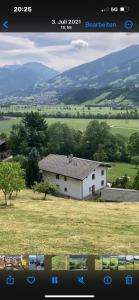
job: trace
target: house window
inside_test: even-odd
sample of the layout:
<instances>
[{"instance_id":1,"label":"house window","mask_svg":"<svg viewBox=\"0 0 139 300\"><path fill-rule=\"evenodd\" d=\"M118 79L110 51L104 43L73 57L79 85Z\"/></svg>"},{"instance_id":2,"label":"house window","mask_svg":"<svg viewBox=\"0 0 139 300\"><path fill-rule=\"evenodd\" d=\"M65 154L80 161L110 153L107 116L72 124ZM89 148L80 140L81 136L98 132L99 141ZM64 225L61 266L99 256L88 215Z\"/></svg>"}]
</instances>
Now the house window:
<instances>
[{"instance_id":1,"label":"house window","mask_svg":"<svg viewBox=\"0 0 139 300\"><path fill-rule=\"evenodd\" d=\"M101 186L104 186L104 180L101 181Z\"/></svg>"},{"instance_id":2,"label":"house window","mask_svg":"<svg viewBox=\"0 0 139 300\"><path fill-rule=\"evenodd\" d=\"M67 192L67 187L66 188L65 186L64 191Z\"/></svg>"},{"instance_id":3,"label":"house window","mask_svg":"<svg viewBox=\"0 0 139 300\"><path fill-rule=\"evenodd\" d=\"M59 174L56 174L56 179L59 179Z\"/></svg>"},{"instance_id":4,"label":"house window","mask_svg":"<svg viewBox=\"0 0 139 300\"><path fill-rule=\"evenodd\" d=\"M39 178L41 182L43 179L43 173L44 172L40 171L40 177Z\"/></svg>"},{"instance_id":5,"label":"house window","mask_svg":"<svg viewBox=\"0 0 139 300\"><path fill-rule=\"evenodd\" d=\"M89 192L92 192L92 187L89 187Z\"/></svg>"},{"instance_id":6,"label":"house window","mask_svg":"<svg viewBox=\"0 0 139 300\"><path fill-rule=\"evenodd\" d=\"M92 180L96 179L95 178L95 174L92 174Z\"/></svg>"},{"instance_id":7,"label":"house window","mask_svg":"<svg viewBox=\"0 0 139 300\"><path fill-rule=\"evenodd\" d=\"M101 174L103 177L104 174L104 170L101 170Z\"/></svg>"},{"instance_id":8,"label":"house window","mask_svg":"<svg viewBox=\"0 0 139 300\"><path fill-rule=\"evenodd\" d=\"M65 175L64 177L64 181L67 181L67 177Z\"/></svg>"}]
</instances>

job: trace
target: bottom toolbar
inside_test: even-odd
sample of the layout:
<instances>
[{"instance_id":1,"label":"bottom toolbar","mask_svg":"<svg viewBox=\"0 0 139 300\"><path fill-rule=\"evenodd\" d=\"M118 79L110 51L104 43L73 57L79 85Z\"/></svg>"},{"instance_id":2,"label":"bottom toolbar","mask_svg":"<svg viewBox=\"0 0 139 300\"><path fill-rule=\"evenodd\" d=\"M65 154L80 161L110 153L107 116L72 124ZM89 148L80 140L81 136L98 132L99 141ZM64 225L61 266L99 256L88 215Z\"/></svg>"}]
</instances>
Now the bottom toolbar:
<instances>
[{"instance_id":1,"label":"bottom toolbar","mask_svg":"<svg viewBox=\"0 0 139 300\"><path fill-rule=\"evenodd\" d=\"M50 299L91 299L102 299L106 297L106 299L112 299L114 294L118 300L123 298L130 299L135 295L133 299L138 299L139 295L139 255L103 255L99 256L87 255L31 255L0 255L0 290L2 294L4 293L6 300L14 296L14 300L21 298L21 290L23 298L30 297L37 300Z\"/></svg>"}]
</instances>

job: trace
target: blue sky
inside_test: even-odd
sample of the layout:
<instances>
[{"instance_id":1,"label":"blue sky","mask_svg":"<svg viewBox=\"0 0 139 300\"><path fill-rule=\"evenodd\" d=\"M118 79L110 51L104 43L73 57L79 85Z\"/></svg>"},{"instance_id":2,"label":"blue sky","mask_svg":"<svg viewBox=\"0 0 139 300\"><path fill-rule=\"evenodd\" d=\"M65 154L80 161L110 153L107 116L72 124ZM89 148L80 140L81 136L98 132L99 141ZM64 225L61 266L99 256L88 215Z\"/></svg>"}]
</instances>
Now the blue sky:
<instances>
[{"instance_id":1,"label":"blue sky","mask_svg":"<svg viewBox=\"0 0 139 300\"><path fill-rule=\"evenodd\" d=\"M112 52L120 50L134 44L139 44L139 33L0 33L0 66L15 64L21 64L34 61L42 63L48 66L61 72L68 69L84 63L89 62L106 55Z\"/></svg>"}]
</instances>

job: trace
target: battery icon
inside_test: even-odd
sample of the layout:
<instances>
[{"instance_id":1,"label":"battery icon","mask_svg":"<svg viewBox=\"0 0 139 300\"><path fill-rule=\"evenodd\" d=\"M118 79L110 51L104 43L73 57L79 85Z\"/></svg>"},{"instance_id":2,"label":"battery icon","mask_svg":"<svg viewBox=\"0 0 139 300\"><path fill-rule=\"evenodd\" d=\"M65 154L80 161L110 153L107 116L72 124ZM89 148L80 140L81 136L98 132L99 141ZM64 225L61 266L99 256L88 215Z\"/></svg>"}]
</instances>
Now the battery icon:
<instances>
[{"instance_id":1,"label":"battery icon","mask_svg":"<svg viewBox=\"0 0 139 300\"><path fill-rule=\"evenodd\" d=\"M130 11L130 7L126 6L122 7L120 7L120 11L123 12L129 12Z\"/></svg>"}]
</instances>

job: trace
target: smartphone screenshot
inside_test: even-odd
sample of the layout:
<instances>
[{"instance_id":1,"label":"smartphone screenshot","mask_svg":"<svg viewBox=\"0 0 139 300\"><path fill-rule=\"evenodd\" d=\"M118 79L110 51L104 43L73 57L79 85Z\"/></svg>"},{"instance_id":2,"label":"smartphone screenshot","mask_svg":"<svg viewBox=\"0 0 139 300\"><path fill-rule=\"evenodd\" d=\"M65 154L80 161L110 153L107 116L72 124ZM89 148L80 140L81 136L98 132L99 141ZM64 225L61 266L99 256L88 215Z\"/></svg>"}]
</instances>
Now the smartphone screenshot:
<instances>
[{"instance_id":1,"label":"smartphone screenshot","mask_svg":"<svg viewBox=\"0 0 139 300\"><path fill-rule=\"evenodd\" d=\"M78 299L90 300L117 299L139 299L139 13L137 5L132 2L126 1L88 3L56 3L18 1L2 4L0 16L0 294L4 300L13 299L55 300Z\"/></svg>"}]
</instances>

